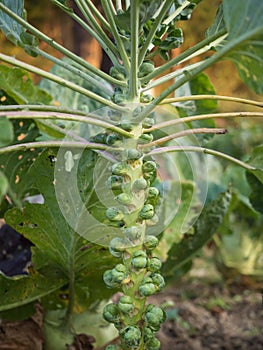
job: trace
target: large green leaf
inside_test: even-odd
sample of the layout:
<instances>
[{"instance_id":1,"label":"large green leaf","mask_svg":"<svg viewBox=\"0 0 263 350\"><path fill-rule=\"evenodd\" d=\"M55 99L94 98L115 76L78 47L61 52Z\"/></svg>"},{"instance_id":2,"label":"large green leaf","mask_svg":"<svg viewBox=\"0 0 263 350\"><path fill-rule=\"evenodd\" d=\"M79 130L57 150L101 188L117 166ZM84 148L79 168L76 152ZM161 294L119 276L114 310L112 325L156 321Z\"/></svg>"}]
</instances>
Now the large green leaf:
<instances>
[{"instance_id":1,"label":"large green leaf","mask_svg":"<svg viewBox=\"0 0 263 350\"><path fill-rule=\"evenodd\" d=\"M111 293L108 289L104 287L102 276L103 272L110 266L116 263L115 259L110 255L107 249L88 242L81 236L76 233L62 214L56 198L55 190L54 171L54 160L56 157L56 150L47 150L36 160L31 169L30 175L33 179L34 185L38 191L44 198L44 204L26 204L22 211L15 208L7 212L5 218L8 223L27 238L34 244L33 250L33 267L28 277L19 279L20 288L24 291L22 298L20 293L14 294L11 287L15 284L14 279L7 279L2 276L1 289L1 303L3 309L11 308L20 304L30 302L59 289L62 285L66 286L70 281L74 286L80 297L76 298L86 301L86 307L99 298L107 298ZM83 167L80 171L80 173L87 169ZM72 211L75 212L76 208L72 207ZM45 279L49 281L45 284Z\"/></svg>"},{"instance_id":2,"label":"large green leaf","mask_svg":"<svg viewBox=\"0 0 263 350\"><path fill-rule=\"evenodd\" d=\"M219 51L224 50L228 51L224 57L226 57L234 61L241 78L251 89L260 94L263 93L263 84L262 80L263 74L263 23L262 19L263 15L263 2L260 0L239 0L241 1L223 0L222 9L218 13L215 23L207 34L211 34L221 28L223 21L228 34L225 41L215 48Z\"/></svg>"},{"instance_id":3,"label":"large green leaf","mask_svg":"<svg viewBox=\"0 0 263 350\"><path fill-rule=\"evenodd\" d=\"M182 240L179 244L174 244L170 250L168 256L168 258L164 265L163 270L164 273L171 276L176 269L187 262L193 255L197 253L199 249L203 247L212 237L218 228L222 223L224 218L228 211L230 204L232 196L230 192L226 192L219 194L219 196L208 205L205 208L196 222L193 226L193 231L189 234L186 233Z\"/></svg>"},{"instance_id":4,"label":"large green leaf","mask_svg":"<svg viewBox=\"0 0 263 350\"><path fill-rule=\"evenodd\" d=\"M25 32L25 29L19 24L15 21L9 16L2 11L0 11L0 28L9 40L13 42L14 44L18 44L20 41L20 35ZM24 5L24 1L22 0L0 0L0 4L1 3L7 7L20 17L23 17Z\"/></svg>"},{"instance_id":5,"label":"large green leaf","mask_svg":"<svg viewBox=\"0 0 263 350\"><path fill-rule=\"evenodd\" d=\"M18 68L11 68L0 64L0 90L2 90L18 104L28 104L33 103L37 104L40 103L45 104L49 104L52 99L50 95L45 91L34 85L28 73Z\"/></svg>"}]
</instances>

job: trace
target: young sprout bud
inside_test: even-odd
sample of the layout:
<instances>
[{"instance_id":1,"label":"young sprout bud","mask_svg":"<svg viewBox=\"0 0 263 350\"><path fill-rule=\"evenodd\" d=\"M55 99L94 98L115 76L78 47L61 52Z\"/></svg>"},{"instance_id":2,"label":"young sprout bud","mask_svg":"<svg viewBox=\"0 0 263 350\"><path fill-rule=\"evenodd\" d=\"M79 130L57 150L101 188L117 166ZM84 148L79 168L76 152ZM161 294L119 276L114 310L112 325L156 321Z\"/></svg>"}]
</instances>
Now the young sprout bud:
<instances>
[{"instance_id":1,"label":"young sprout bud","mask_svg":"<svg viewBox=\"0 0 263 350\"><path fill-rule=\"evenodd\" d=\"M122 188L123 178L121 176L113 175L111 176L107 179L106 186L111 189L115 190L120 189Z\"/></svg>"},{"instance_id":2,"label":"young sprout bud","mask_svg":"<svg viewBox=\"0 0 263 350\"><path fill-rule=\"evenodd\" d=\"M128 271L124 264L117 264L114 269L111 270L112 276L112 280L117 283L119 283L123 282L123 280L127 279L128 275Z\"/></svg>"},{"instance_id":3,"label":"young sprout bud","mask_svg":"<svg viewBox=\"0 0 263 350\"><path fill-rule=\"evenodd\" d=\"M103 278L104 282L108 288L113 289L111 288L116 288L120 286L120 283L113 280L112 271L113 270L106 270L103 275Z\"/></svg>"},{"instance_id":4,"label":"young sprout bud","mask_svg":"<svg viewBox=\"0 0 263 350\"><path fill-rule=\"evenodd\" d=\"M126 345L132 349L136 349L139 345L141 340L141 332L139 328L135 326L128 326L126 327L120 331L120 335L124 341Z\"/></svg>"},{"instance_id":5,"label":"young sprout bud","mask_svg":"<svg viewBox=\"0 0 263 350\"><path fill-rule=\"evenodd\" d=\"M106 137L106 144L110 146L115 144L115 142L119 141L121 139L119 135L112 133L110 134Z\"/></svg>"},{"instance_id":6,"label":"young sprout bud","mask_svg":"<svg viewBox=\"0 0 263 350\"><path fill-rule=\"evenodd\" d=\"M145 327L144 330L144 341L146 342L151 339L155 337L155 333L151 328L147 327Z\"/></svg>"},{"instance_id":7,"label":"young sprout bud","mask_svg":"<svg viewBox=\"0 0 263 350\"><path fill-rule=\"evenodd\" d=\"M127 152L127 158L131 160L136 160L140 159L142 155L141 152L136 149L128 149Z\"/></svg>"},{"instance_id":8,"label":"young sprout bud","mask_svg":"<svg viewBox=\"0 0 263 350\"><path fill-rule=\"evenodd\" d=\"M126 238L130 240L130 241L134 241L140 238L141 236L141 230L136 226L132 226L128 228L127 228L124 230Z\"/></svg>"},{"instance_id":9,"label":"young sprout bud","mask_svg":"<svg viewBox=\"0 0 263 350\"><path fill-rule=\"evenodd\" d=\"M130 131L133 129L133 124L131 122L127 121L122 121L120 125L120 126L123 130Z\"/></svg>"},{"instance_id":10,"label":"young sprout bud","mask_svg":"<svg viewBox=\"0 0 263 350\"><path fill-rule=\"evenodd\" d=\"M139 251L134 252L132 256L132 266L136 269L141 269L146 267L147 265L147 256L146 252L142 250L137 250Z\"/></svg>"},{"instance_id":11,"label":"young sprout bud","mask_svg":"<svg viewBox=\"0 0 263 350\"><path fill-rule=\"evenodd\" d=\"M154 337L154 338L149 339L146 343L145 345L145 349L148 350L159 350L161 348L161 344L159 340L158 339Z\"/></svg>"},{"instance_id":12,"label":"young sprout bud","mask_svg":"<svg viewBox=\"0 0 263 350\"><path fill-rule=\"evenodd\" d=\"M138 138L139 143L147 143L152 141L153 139L153 135L149 133L150 134L144 134L140 135L139 140Z\"/></svg>"},{"instance_id":13,"label":"young sprout bud","mask_svg":"<svg viewBox=\"0 0 263 350\"><path fill-rule=\"evenodd\" d=\"M110 303L112 304L109 304L104 307L103 314L104 319L110 323L118 323L120 320L120 313L118 308L116 304Z\"/></svg>"},{"instance_id":14,"label":"young sprout bud","mask_svg":"<svg viewBox=\"0 0 263 350\"><path fill-rule=\"evenodd\" d=\"M151 128L154 124L154 120L151 118L145 118L143 121L142 126L143 128L148 129L146 128Z\"/></svg>"},{"instance_id":15,"label":"young sprout bud","mask_svg":"<svg viewBox=\"0 0 263 350\"><path fill-rule=\"evenodd\" d=\"M121 257L123 252L124 252L126 248L126 244L125 240L118 237L114 237L110 242L110 247L109 245L110 252L113 256L120 257Z\"/></svg>"},{"instance_id":16,"label":"young sprout bud","mask_svg":"<svg viewBox=\"0 0 263 350\"><path fill-rule=\"evenodd\" d=\"M131 204L133 199L131 198L133 197L125 193L120 193L122 194L119 194L116 198L118 202L124 205L128 205Z\"/></svg>"},{"instance_id":17,"label":"young sprout bud","mask_svg":"<svg viewBox=\"0 0 263 350\"><path fill-rule=\"evenodd\" d=\"M116 93L112 96L112 98L113 102L117 104L121 104L125 102L126 100L126 95L122 93L118 92Z\"/></svg>"},{"instance_id":18,"label":"young sprout bud","mask_svg":"<svg viewBox=\"0 0 263 350\"><path fill-rule=\"evenodd\" d=\"M116 175L120 175L127 174L127 173L129 169L128 169L126 164L125 163L117 162L119 163L115 163L111 168L111 170L112 174Z\"/></svg>"},{"instance_id":19,"label":"young sprout bud","mask_svg":"<svg viewBox=\"0 0 263 350\"><path fill-rule=\"evenodd\" d=\"M141 210L139 214L139 216L143 219L151 219L154 215L154 207L150 204L146 204Z\"/></svg>"},{"instance_id":20,"label":"young sprout bud","mask_svg":"<svg viewBox=\"0 0 263 350\"><path fill-rule=\"evenodd\" d=\"M148 198L153 199L159 196L160 192L159 191L156 187L149 187L148 189L147 200Z\"/></svg>"},{"instance_id":21,"label":"young sprout bud","mask_svg":"<svg viewBox=\"0 0 263 350\"><path fill-rule=\"evenodd\" d=\"M124 67L118 67L112 66L114 67L111 67L110 71L110 75L114 78L118 80L123 81L126 79L126 71Z\"/></svg>"},{"instance_id":22,"label":"young sprout bud","mask_svg":"<svg viewBox=\"0 0 263 350\"><path fill-rule=\"evenodd\" d=\"M160 259L156 257L154 257L148 260L148 264L147 267L149 271L153 272L157 272L161 269L162 263Z\"/></svg>"},{"instance_id":23,"label":"young sprout bud","mask_svg":"<svg viewBox=\"0 0 263 350\"><path fill-rule=\"evenodd\" d=\"M154 65L155 64L151 61L147 62L143 62L140 67L139 70L138 77L141 78L146 76L153 72L155 68Z\"/></svg>"},{"instance_id":24,"label":"young sprout bud","mask_svg":"<svg viewBox=\"0 0 263 350\"><path fill-rule=\"evenodd\" d=\"M139 291L140 295L147 297L148 296L155 294L156 290L155 289L155 285L153 283L149 282L150 283L145 283L141 285L140 284Z\"/></svg>"},{"instance_id":25,"label":"young sprout bud","mask_svg":"<svg viewBox=\"0 0 263 350\"><path fill-rule=\"evenodd\" d=\"M106 142L107 134L105 133L98 133L100 134L95 135L89 139L91 140L89 141L96 143L100 143L105 144Z\"/></svg>"},{"instance_id":26,"label":"young sprout bud","mask_svg":"<svg viewBox=\"0 0 263 350\"><path fill-rule=\"evenodd\" d=\"M147 180L146 180L143 178L139 179L138 179L134 182L133 187L133 189L136 191L140 191L146 189L148 185Z\"/></svg>"},{"instance_id":27,"label":"young sprout bud","mask_svg":"<svg viewBox=\"0 0 263 350\"><path fill-rule=\"evenodd\" d=\"M154 98L152 95L148 94L143 94L145 95L141 95L140 98L140 102L143 103L147 103L151 102Z\"/></svg>"},{"instance_id":28,"label":"young sprout bud","mask_svg":"<svg viewBox=\"0 0 263 350\"><path fill-rule=\"evenodd\" d=\"M118 208L114 207L111 207L106 210L106 217L111 221L118 221L122 220L123 216L123 214Z\"/></svg>"},{"instance_id":29,"label":"young sprout bud","mask_svg":"<svg viewBox=\"0 0 263 350\"><path fill-rule=\"evenodd\" d=\"M159 242L157 238L158 237L152 236L154 235L151 235L147 236L144 243L144 248L145 246L146 250L150 251L154 249L158 246Z\"/></svg>"},{"instance_id":30,"label":"young sprout bud","mask_svg":"<svg viewBox=\"0 0 263 350\"><path fill-rule=\"evenodd\" d=\"M143 163L142 168L143 172L146 173L150 173L155 171L157 167L155 162L153 161L145 161L147 162Z\"/></svg>"},{"instance_id":31,"label":"young sprout bud","mask_svg":"<svg viewBox=\"0 0 263 350\"><path fill-rule=\"evenodd\" d=\"M124 295L119 299L118 306L121 311L125 314L127 314L134 310L134 308L133 299L129 296Z\"/></svg>"},{"instance_id":32,"label":"young sprout bud","mask_svg":"<svg viewBox=\"0 0 263 350\"><path fill-rule=\"evenodd\" d=\"M155 305L149 304L151 305L148 305L145 316L145 320L147 324L147 326L153 330L154 331L158 331L160 328L161 324L165 321L166 317L165 312L159 307L153 306Z\"/></svg>"},{"instance_id":33,"label":"young sprout bud","mask_svg":"<svg viewBox=\"0 0 263 350\"><path fill-rule=\"evenodd\" d=\"M157 273L152 273L151 276L153 282L156 288L157 293L158 292L161 291L164 287L165 286L165 282L163 276L161 274Z\"/></svg>"}]
</instances>

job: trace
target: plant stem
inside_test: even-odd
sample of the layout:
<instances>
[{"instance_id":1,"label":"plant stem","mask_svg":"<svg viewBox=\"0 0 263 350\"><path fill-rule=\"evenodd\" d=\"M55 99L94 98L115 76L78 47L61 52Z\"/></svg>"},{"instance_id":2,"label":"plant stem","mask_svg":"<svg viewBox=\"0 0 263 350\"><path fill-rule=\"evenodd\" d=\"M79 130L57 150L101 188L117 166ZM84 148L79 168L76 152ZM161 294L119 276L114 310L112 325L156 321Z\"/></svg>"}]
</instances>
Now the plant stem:
<instances>
[{"instance_id":1,"label":"plant stem","mask_svg":"<svg viewBox=\"0 0 263 350\"><path fill-rule=\"evenodd\" d=\"M6 112L8 111L0 112L0 117L5 116L9 119L45 119L58 120L56 119L81 122L98 126L107 129L111 130L115 132L128 138L132 138L133 136L132 134L114 125L108 123L101 120L95 120L92 118L85 116L57 112L53 112L51 115L49 112L17 111L14 112L12 111Z\"/></svg>"},{"instance_id":2,"label":"plant stem","mask_svg":"<svg viewBox=\"0 0 263 350\"><path fill-rule=\"evenodd\" d=\"M102 0L101 2L107 18L109 22L111 29L113 35L116 42L116 44L119 50L119 53L127 72L131 71L130 70L130 62L127 54L122 41L117 27L115 22L113 10L112 12L112 4L111 0Z\"/></svg>"},{"instance_id":3,"label":"plant stem","mask_svg":"<svg viewBox=\"0 0 263 350\"><path fill-rule=\"evenodd\" d=\"M31 142L18 144L10 146L8 146L0 148L0 154L3 154L20 151L25 151L29 149L29 150L33 148L61 148L82 149L102 150L111 151L117 151L120 149L107 146L107 145L89 142L81 143L83 142L69 141L40 141L38 142Z\"/></svg>"},{"instance_id":4,"label":"plant stem","mask_svg":"<svg viewBox=\"0 0 263 350\"><path fill-rule=\"evenodd\" d=\"M263 102L252 100L235 97L216 95L190 95L192 96L187 96L177 97L165 99L159 104L162 105L180 102L195 100L218 100L234 102L245 104L248 104L263 108Z\"/></svg>"},{"instance_id":5,"label":"plant stem","mask_svg":"<svg viewBox=\"0 0 263 350\"><path fill-rule=\"evenodd\" d=\"M87 5L81 0L75 0L75 2L83 14L86 19L87 24L80 18L73 13L72 13L71 17L73 18L98 41L102 48L107 54L111 60L114 64L117 64L118 60L117 62L116 56L118 56L118 51L115 46L111 41L104 31L102 29L94 17ZM87 23L89 23L90 23L93 28L93 31L91 28Z\"/></svg>"},{"instance_id":6,"label":"plant stem","mask_svg":"<svg viewBox=\"0 0 263 350\"><path fill-rule=\"evenodd\" d=\"M67 80L57 76L51 73L41 69L25 63L12 57L6 55L0 54L0 59L2 61L21 68L50 80L79 93L96 101L115 110L122 111L124 108L117 105L110 101L78 85Z\"/></svg>"},{"instance_id":7,"label":"plant stem","mask_svg":"<svg viewBox=\"0 0 263 350\"><path fill-rule=\"evenodd\" d=\"M127 85L125 83L113 78L109 75L98 69L77 55L76 55L69 50L62 46L30 24L21 17L20 17L10 10L0 2L0 10L2 10L8 15L28 30L34 35L41 40L45 42L51 47L55 49L59 52L71 59L82 67L111 83L118 86L122 86Z\"/></svg>"},{"instance_id":8,"label":"plant stem","mask_svg":"<svg viewBox=\"0 0 263 350\"><path fill-rule=\"evenodd\" d=\"M218 128L194 128L196 129L191 129L183 130L179 132L166 136L146 144L139 145L139 148L146 148L163 144L174 139L182 137L189 135L200 134L226 134L227 130L226 129Z\"/></svg>"},{"instance_id":9,"label":"plant stem","mask_svg":"<svg viewBox=\"0 0 263 350\"><path fill-rule=\"evenodd\" d=\"M163 128L172 126L177 124L186 123L192 121L207 119L216 118L224 118L245 117L263 117L263 113L261 112L231 112L227 113L220 113L208 114L192 116L180 118L156 124L150 128L146 129L145 128L145 132L151 132L155 130L159 130Z\"/></svg>"},{"instance_id":10,"label":"plant stem","mask_svg":"<svg viewBox=\"0 0 263 350\"><path fill-rule=\"evenodd\" d=\"M254 171L257 169L256 168L233 157L224 153L211 149L195 146L171 146L167 147L164 147L155 149L151 151L147 154L147 156L165 153L174 152L195 152L213 155L229 161L238 165L250 171Z\"/></svg>"},{"instance_id":11,"label":"plant stem","mask_svg":"<svg viewBox=\"0 0 263 350\"><path fill-rule=\"evenodd\" d=\"M131 28L130 27L131 35L131 50L130 48L131 56L131 67L129 77L129 85L128 100L132 102L139 102L138 81L138 54L139 32L139 0L134 0L131 4L131 18L130 22Z\"/></svg>"},{"instance_id":12,"label":"plant stem","mask_svg":"<svg viewBox=\"0 0 263 350\"><path fill-rule=\"evenodd\" d=\"M88 0L84 0L86 4L89 8L90 10L93 14L98 20L103 27L110 32L111 30L111 28L109 24L101 13L95 6L92 1Z\"/></svg>"},{"instance_id":13,"label":"plant stem","mask_svg":"<svg viewBox=\"0 0 263 350\"><path fill-rule=\"evenodd\" d=\"M150 31L141 49L140 50L138 61L138 66L139 68L144 59L148 49L150 46L153 38L166 13L169 9L171 6L173 2L173 0L169 0L165 2L161 11L156 18L153 23Z\"/></svg>"}]
</instances>

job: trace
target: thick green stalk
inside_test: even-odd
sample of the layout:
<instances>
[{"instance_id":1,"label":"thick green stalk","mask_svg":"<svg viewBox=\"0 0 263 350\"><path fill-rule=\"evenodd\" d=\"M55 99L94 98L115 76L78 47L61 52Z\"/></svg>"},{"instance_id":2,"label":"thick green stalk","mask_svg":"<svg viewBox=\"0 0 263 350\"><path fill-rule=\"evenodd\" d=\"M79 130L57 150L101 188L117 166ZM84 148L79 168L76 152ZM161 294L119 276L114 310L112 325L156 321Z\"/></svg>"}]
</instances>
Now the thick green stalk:
<instances>
[{"instance_id":1,"label":"thick green stalk","mask_svg":"<svg viewBox=\"0 0 263 350\"><path fill-rule=\"evenodd\" d=\"M131 50L130 48L131 56L131 67L129 77L129 85L128 100L135 103L139 102L138 78L138 67L139 33L139 0L134 0L131 5L131 29L130 27L131 33Z\"/></svg>"}]
</instances>

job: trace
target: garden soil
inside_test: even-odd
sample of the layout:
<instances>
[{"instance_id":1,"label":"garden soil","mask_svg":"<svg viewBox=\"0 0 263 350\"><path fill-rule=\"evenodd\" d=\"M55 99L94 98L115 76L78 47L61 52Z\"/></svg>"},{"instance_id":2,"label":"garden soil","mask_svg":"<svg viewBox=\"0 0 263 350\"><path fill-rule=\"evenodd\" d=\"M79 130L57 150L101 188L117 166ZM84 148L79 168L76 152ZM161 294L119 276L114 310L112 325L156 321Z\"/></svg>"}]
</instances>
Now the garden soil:
<instances>
[{"instance_id":1,"label":"garden soil","mask_svg":"<svg viewBox=\"0 0 263 350\"><path fill-rule=\"evenodd\" d=\"M200 279L186 279L175 286L168 286L165 291L150 300L166 307L167 319L158 335L162 345L161 350L212 350L216 349L229 350L263 350L263 334L262 330L263 322L262 295L260 289L260 284L248 279L240 279L230 284L219 282L209 283ZM43 335L41 331L42 319L42 311L41 306L37 305L35 315L28 320L17 322L10 322L2 320L0 326L0 350L43 350ZM91 336L79 335L68 349L72 350L104 350L105 348L96 349L93 345L94 340Z\"/></svg>"}]
</instances>

